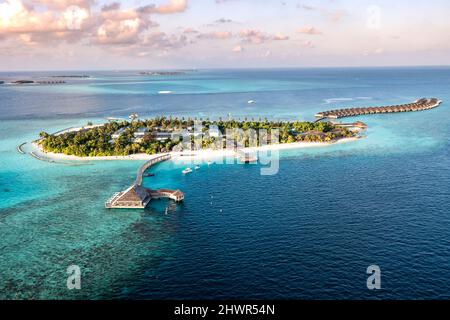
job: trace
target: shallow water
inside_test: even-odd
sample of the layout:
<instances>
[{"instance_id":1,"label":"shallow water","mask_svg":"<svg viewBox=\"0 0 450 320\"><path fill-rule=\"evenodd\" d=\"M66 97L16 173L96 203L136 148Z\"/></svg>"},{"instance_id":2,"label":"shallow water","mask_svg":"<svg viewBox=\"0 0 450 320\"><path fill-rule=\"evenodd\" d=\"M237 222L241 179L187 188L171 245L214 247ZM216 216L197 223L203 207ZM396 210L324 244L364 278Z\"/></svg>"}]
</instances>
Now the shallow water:
<instances>
[{"instance_id":1,"label":"shallow water","mask_svg":"<svg viewBox=\"0 0 450 320\"><path fill-rule=\"evenodd\" d=\"M449 126L450 68L403 69L330 69L201 71L177 77L140 77L135 72L93 73L94 79L71 80L64 86L0 86L0 234L0 297L7 298L246 298L379 299L449 298L450 286L450 223ZM33 140L42 129L51 132L90 121L99 122L106 116L126 116L134 110L142 116L167 115L207 117L263 117L289 119L312 119L314 112L347 106L379 105L409 102L423 96L435 96L445 101L439 108L423 112L357 117L369 125L366 139L327 147L282 151L279 174L261 177L259 165L202 165L200 170L186 176L180 175L183 165L168 162L151 169L157 176L144 179L147 186L179 188L187 194L184 203L170 207L169 214L164 215L168 201L155 201L145 210L105 210L104 203L111 194L130 185L141 162L115 161L57 164L40 161L16 151L17 144ZM372 264L380 265L382 273L382 290L374 293L366 288L366 267ZM66 290L66 268L72 264L80 265L82 272L82 291ZM0 74L0 78L23 77L17 74ZM160 90L172 90L172 95L157 95Z\"/></svg>"}]
</instances>

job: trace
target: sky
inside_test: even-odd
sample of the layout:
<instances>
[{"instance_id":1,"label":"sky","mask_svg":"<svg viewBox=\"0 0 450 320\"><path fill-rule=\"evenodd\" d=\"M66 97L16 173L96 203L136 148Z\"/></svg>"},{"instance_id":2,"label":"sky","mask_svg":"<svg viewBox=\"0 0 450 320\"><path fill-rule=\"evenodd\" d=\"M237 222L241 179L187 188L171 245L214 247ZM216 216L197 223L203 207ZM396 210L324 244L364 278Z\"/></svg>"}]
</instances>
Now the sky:
<instances>
[{"instance_id":1,"label":"sky","mask_svg":"<svg viewBox=\"0 0 450 320\"><path fill-rule=\"evenodd\" d=\"M243 68L381 66L450 65L450 20L447 16L450 12L450 1L444 0L387 1L383 0L205 0L130 0L126 1L86 0L0 0L0 71L29 70L168 69L191 68Z\"/></svg>"}]
</instances>

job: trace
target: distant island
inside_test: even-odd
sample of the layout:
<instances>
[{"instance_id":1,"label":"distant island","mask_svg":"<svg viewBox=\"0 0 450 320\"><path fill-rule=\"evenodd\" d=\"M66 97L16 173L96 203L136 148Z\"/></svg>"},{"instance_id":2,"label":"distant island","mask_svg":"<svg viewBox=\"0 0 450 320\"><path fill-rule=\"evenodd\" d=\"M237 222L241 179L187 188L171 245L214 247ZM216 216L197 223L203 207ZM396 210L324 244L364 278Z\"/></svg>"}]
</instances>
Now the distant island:
<instances>
[{"instance_id":1,"label":"distant island","mask_svg":"<svg viewBox=\"0 0 450 320\"><path fill-rule=\"evenodd\" d=\"M51 78L90 78L90 76L88 75L53 75L55 76L51 76Z\"/></svg>"},{"instance_id":2,"label":"distant island","mask_svg":"<svg viewBox=\"0 0 450 320\"><path fill-rule=\"evenodd\" d=\"M184 71L143 71L138 73L140 74L139 75L159 76L166 76L183 75L187 73Z\"/></svg>"},{"instance_id":3,"label":"distant island","mask_svg":"<svg viewBox=\"0 0 450 320\"><path fill-rule=\"evenodd\" d=\"M45 152L83 157L125 156L136 154L146 154L150 155L169 152L178 151L181 136L190 136L193 150L218 149L226 149L225 139L225 132L229 129L240 129L244 132L249 129L259 130L266 129L269 137L273 129L279 130L279 140L271 143L282 144L299 143L303 142L330 143L346 138L356 137L358 130L352 130L352 127L358 129L367 127L362 123L357 123L350 125L341 125L328 122L285 121L253 120L245 119L244 121L230 120L220 120L216 121L202 120L197 122L193 119L157 117L152 119L131 121L115 121L99 125L90 124L86 127L67 130L52 134L45 132L40 133L39 147ZM247 147L251 144L247 135L238 133L231 137L226 137L234 139L239 146ZM195 145L195 138L201 136L201 145ZM202 131L198 131L198 124L201 124Z\"/></svg>"},{"instance_id":4,"label":"distant island","mask_svg":"<svg viewBox=\"0 0 450 320\"><path fill-rule=\"evenodd\" d=\"M13 81L10 83L16 85L35 84L47 85L50 84L64 84L67 82L60 80L36 80L38 81L30 80L15 80L17 81Z\"/></svg>"}]
</instances>

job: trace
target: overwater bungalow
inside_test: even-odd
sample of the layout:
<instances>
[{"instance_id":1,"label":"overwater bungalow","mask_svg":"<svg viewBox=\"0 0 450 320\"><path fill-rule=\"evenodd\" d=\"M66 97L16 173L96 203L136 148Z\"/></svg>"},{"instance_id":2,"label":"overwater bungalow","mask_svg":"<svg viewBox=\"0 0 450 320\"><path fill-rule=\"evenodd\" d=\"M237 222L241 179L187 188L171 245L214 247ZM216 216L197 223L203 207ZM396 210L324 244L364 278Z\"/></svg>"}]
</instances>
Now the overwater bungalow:
<instances>
[{"instance_id":1,"label":"overwater bungalow","mask_svg":"<svg viewBox=\"0 0 450 320\"><path fill-rule=\"evenodd\" d=\"M321 119L323 118L338 119L336 118L355 116L368 114L391 113L399 112L416 111L426 110L434 108L440 105L441 101L436 98L423 98L409 104L396 105L390 106L373 107L355 108L339 109L326 111L317 113L316 117Z\"/></svg>"}]
</instances>

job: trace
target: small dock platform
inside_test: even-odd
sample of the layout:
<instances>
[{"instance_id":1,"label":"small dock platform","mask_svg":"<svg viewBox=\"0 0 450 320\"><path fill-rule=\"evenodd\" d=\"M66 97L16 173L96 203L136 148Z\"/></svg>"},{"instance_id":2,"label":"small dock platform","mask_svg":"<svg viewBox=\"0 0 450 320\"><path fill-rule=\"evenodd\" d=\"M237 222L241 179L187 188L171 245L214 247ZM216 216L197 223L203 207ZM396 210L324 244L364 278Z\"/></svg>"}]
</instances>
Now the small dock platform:
<instances>
[{"instance_id":1,"label":"small dock platform","mask_svg":"<svg viewBox=\"0 0 450 320\"><path fill-rule=\"evenodd\" d=\"M181 190L161 189L150 189L142 186L143 175L147 169L156 164L171 159L171 154L164 154L148 161L139 168L136 179L133 185L121 192L116 193L105 203L105 207L109 209L117 208L138 209L144 209L152 199L168 198L173 200L179 202L184 200L184 194Z\"/></svg>"}]
</instances>

